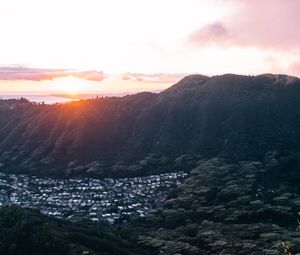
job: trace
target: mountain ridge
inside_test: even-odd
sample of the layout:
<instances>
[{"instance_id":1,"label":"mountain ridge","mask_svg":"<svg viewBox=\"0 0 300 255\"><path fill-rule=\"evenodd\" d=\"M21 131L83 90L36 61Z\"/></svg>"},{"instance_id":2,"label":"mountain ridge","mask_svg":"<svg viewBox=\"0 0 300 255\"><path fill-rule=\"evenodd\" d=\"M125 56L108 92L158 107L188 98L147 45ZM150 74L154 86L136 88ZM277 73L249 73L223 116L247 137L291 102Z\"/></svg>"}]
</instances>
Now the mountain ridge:
<instances>
[{"instance_id":1,"label":"mountain ridge","mask_svg":"<svg viewBox=\"0 0 300 255\"><path fill-rule=\"evenodd\" d=\"M41 174L41 173L65 175L76 174L94 173L104 175L115 169L114 175L121 169L126 176L126 169L131 168L130 174L140 174L144 171L154 171L155 167L173 168L175 159L185 154L202 156L206 158L221 156L236 160L262 158L270 150L289 151L300 150L300 114L297 110L300 106L300 78L284 75L273 75L267 74L252 76L225 74L225 75L209 77L201 75L189 75L168 89L157 94L147 92L121 97L108 97L54 105L37 105L26 102L18 102L6 107L7 101L1 100L0 159L3 169ZM145 165L145 161L157 161L157 163Z\"/></svg>"}]
</instances>

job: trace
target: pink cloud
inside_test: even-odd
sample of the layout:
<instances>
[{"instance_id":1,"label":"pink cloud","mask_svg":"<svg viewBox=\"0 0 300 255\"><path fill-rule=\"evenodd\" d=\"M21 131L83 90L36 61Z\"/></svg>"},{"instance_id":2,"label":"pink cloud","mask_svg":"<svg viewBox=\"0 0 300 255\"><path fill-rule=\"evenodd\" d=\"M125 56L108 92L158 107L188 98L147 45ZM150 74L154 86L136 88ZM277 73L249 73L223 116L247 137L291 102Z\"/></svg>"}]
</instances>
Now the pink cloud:
<instances>
[{"instance_id":1,"label":"pink cloud","mask_svg":"<svg viewBox=\"0 0 300 255\"><path fill-rule=\"evenodd\" d=\"M288 72L294 75L300 76L300 62L295 62L291 64L288 69Z\"/></svg>"},{"instance_id":2,"label":"pink cloud","mask_svg":"<svg viewBox=\"0 0 300 255\"><path fill-rule=\"evenodd\" d=\"M126 73L121 76L122 80L133 80L141 82L152 83L175 83L177 82L185 76L187 75L185 74L180 74L174 73L176 74L160 73L151 74L137 73Z\"/></svg>"},{"instance_id":3,"label":"pink cloud","mask_svg":"<svg viewBox=\"0 0 300 255\"><path fill-rule=\"evenodd\" d=\"M189 41L200 46L207 44L215 44L223 46L233 46L267 48L278 49L283 50L300 49L300 28L299 30L300 18L299 12L300 8L300 1L294 0L230 0L231 3L236 5L236 9L232 14L217 22L200 27L200 28L189 36Z\"/></svg>"},{"instance_id":4,"label":"pink cloud","mask_svg":"<svg viewBox=\"0 0 300 255\"><path fill-rule=\"evenodd\" d=\"M230 37L225 26L222 22L216 22L204 26L199 29L192 34L191 35L189 39L192 42L201 45L201 44L214 43L222 42L222 44L228 43Z\"/></svg>"},{"instance_id":5,"label":"pink cloud","mask_svg":"<svg viewBox=\"0 0 300 255\"><path fill-rule=\"evenodd\" d=\"M123 80L131 80L132 79L130 75L126 74L123 74L121 78Z\"/></svg>"},{"instance_id":6,"label":"pink cloud","mask_svg":"<svg viewBox=\"0 0 300 255\"><path fill-rule=\"evenodd\" d=\"M83 79L95 81L102 81L105 77L102 71L97 71L93 70L89 71L81 71L65 69L50 69L32 68L21 66L5 66L0 68L0 80L8 80L12 81L21 80L40 81L45 80L51 80L56 78L60 78L70 76L72 76Z\"/></svg>"},{"instance_id":7,"label":"pink cloud","mask_svg":"<svg viewBox=\"0 0 300 255\"><path fill-rule=\"evenodd\" d=\"M101 71L91 70L90 71L76 72L78 73L74 72L73 74L70 74L76 77L88 80L95 81L102 81L105 77L104 73Z\"/></svg>"}]
</instances>

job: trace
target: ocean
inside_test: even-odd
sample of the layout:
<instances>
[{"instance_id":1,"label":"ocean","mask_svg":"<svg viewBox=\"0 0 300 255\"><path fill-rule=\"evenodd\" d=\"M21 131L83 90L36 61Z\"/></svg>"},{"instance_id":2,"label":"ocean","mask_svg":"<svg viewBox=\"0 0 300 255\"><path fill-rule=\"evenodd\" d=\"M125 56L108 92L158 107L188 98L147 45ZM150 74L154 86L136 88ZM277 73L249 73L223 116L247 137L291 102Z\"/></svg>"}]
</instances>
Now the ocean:
<instances>
[{"instance_id":1,"label":"ocean","mask_svg":"<svg viewBox=\"0 0 300 255\"><path fill-rule=\"evenodd\" d=\"M16 99L25 98L32 102L40 103L51 104L60 103L64 103L76 100L78 99L74 99L68 98L55 96L49 95L22 95L18 94L20 95L0 95L0 99Z\"/></svg>"},{"instance_id":2,"label":"ocean","mask_svg":"<svg viewBox=\"0 0 300 255\"><path fill-rule=\"evenodd\" d=\"M18 94L15 95L11 94L12 95L6 94L0 94L0 99L16 99L25 98L32 102L50 104L61 103L65 103L82 99L87 99L94 98L98 96L102 97L103 96L116 96L118 97L123 96L128 94L130 93L118 93L114 94L113 93L109 94L80 94L75 96L77 97L73 97L63 94L43 95L37 95L39 94L34 95Z\"/></svg>"}]
</instances>

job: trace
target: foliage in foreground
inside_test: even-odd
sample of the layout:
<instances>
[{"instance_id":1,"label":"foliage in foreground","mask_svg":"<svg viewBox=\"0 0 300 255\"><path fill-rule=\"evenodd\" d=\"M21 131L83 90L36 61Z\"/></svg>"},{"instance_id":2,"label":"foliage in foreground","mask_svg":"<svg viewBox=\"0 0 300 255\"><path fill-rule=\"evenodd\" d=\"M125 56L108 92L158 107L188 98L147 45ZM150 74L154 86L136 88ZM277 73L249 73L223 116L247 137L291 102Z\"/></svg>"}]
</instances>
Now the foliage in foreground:
<instances>
[{"instance_id":1,"label":"foliage in foreground","mask_svg":"<svg viewBox=\"0 0 300 255\"><path fill-rule=\"evenodd\" d=\"M0 250L1 254L14 255L41 255L39 254L48 255L70 255L81 254L92 255L96 254L115 255L130 255L139 254L137 247L127 240L121 237L120 231L104 223L100 225L94 226L89 222L74 223L51 218L45 216L33 210L27 209L23 209L16 207L5 207L0 209Z\"/></svg>"}]
</instances>

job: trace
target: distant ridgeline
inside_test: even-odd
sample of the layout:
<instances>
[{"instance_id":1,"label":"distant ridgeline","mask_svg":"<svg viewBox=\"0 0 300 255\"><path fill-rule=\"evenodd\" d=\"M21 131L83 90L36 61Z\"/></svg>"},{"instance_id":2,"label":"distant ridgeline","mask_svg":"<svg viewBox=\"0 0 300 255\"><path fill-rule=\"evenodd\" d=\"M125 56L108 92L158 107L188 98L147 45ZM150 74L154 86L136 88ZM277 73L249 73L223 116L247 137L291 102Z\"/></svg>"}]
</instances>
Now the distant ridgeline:
<instances>
[{"instance_id":1,"label":"distant ridgeline","mask_svg":"<svg viewBox=\"0 0 300 255\"><path fill-rule=\"evenodd\" d=\"M293 153L297 156L300 148L300 80L294 77L268 74L256 76L227 75L208 77L200 75L189 75L170 88L160 93L140 93L135 95L120 97L107 97L54 105L39 105L30 103L26 100L0 100L0 153L1 171L23 172L34 174L57 175L65 176L76 175L111 176L125 176L158 173L173 169L192 168L201 159L217 156L233 160L262 160L268 153L275 152L280 156Z\"/></svg>"}]
</instances>

